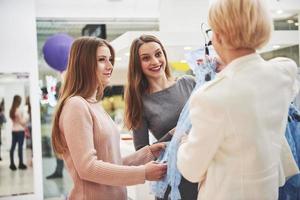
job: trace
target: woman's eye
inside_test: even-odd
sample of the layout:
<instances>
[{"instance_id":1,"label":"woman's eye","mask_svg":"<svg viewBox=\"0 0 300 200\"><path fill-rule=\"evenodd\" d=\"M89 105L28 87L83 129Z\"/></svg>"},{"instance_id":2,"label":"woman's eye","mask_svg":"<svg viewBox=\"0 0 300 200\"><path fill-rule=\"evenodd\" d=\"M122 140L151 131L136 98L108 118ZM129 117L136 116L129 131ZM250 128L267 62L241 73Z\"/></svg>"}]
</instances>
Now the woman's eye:
<instances>
[{"instance_id":1,"label":"woman's eye","mask_svg":"<svg viewBox=\"0 0 300 200\"><path fill-rule=\"evenodd\" d=\"M100 62L104 62L105 60L105 58L99 58L98 61Z\"/></svg>"},{"instance_id":2,"label":"woman's eye","mask_svg":"<svg viewBox=\"0 0 300 200\"><path fill-rule=\"evenodd\" d=\"M148 61L149 59L149 57L147 56L143 57L142 56L142 61Z\"/></svg>"},{"instance_id":3,"label":"woman's eye","mask_svg":"<svg viewBox=\"0 0 300 200\"><path fill-rule=\"evenodd\" d=\"M162 54L162 52L157 52L155 55L156 57L160 57Z\"/></svg>"}]
</instances>

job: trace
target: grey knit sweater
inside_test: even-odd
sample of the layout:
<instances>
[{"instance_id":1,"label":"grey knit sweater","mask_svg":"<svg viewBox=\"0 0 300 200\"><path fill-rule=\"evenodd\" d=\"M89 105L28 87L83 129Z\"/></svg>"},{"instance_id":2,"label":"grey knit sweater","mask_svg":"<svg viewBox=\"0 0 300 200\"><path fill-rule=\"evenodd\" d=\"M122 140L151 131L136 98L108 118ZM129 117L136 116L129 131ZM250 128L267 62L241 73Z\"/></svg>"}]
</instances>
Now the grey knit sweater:
<instances>
[{"instance_id":1,"label":"grey knit sweater","mask_svg":"<svg viewBox=\"0 0 300 200\"><path fill-rule=\"evenodd\" d=\"M158 140L160 139L176 126L179 116L183 107L187 101L195 85L195 79L191 76L183 76L177 80L175 84L163 90L154 93L148 94L143 95L143 113L142 124L140 128L133 131L134 137L134 144L136 149L139 149L149 144L149 130L151 131L154 137ZM170 140L172 137L168 137L164 140Z\"/></svg>"}]
</instances>

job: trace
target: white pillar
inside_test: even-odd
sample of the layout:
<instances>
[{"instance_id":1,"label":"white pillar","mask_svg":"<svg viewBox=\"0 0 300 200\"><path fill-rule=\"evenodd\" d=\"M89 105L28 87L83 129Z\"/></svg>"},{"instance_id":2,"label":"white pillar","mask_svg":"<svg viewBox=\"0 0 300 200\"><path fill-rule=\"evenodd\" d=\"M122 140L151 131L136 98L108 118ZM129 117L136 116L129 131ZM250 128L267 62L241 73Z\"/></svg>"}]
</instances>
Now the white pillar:
<instances>
[{"instance_id":1,"label":"white pillar","mask_svg":"<svg viewBox=\"0 0 300 200\"><path fill-rule=\"evenodd\" d=\"M40 118L39 99L38 76L38 65L37 61L38 57L37 50L37 41L35 0L0 0L0 22L1 26L0 37L0 73L24 72L29 73L30 96L32 116L32 128L33 150L34 154L33 161L33 177L31 180L34 185L34 194L29 194L0 197L0 199L10 200L21 199L29 199L36 200L43 199L43 184L41 148L41 135ZM1 181L0 187L7 183ZM12 102L6 102L4 103L10 105Z\"/></svg>"}]
</instances>

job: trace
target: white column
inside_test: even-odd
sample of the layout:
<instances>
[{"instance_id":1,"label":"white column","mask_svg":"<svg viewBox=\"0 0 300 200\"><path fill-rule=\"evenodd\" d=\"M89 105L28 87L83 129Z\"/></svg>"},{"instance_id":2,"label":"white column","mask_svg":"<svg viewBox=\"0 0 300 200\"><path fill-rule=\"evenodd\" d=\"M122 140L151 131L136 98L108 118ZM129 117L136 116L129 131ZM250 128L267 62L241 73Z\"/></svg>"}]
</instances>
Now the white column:
<instances>
[{"instance_id":1,"label":"white column","mask_svg":"<svg viewBox=\"0 0 300 200\"><path fill-rule=\"evenodd\" d=\"M19 199L17 200L28 199L36 200L43 199L43 184L41 148L41 135L40 118L39 99L38 76L38 65L37 61L38 57L37 52L37 41L35 0L0 0L0 22L1 26L0 37L0 73L25 72L29 73L30 96L32 113L32 128L33 150L34 154L33 161L33 172L34 194L0 197L0 199L10 200ZM10 105L12 102L6 102L4 103ZM2 180L0 184L5 184Z\"/></svg>"}]
</instances>

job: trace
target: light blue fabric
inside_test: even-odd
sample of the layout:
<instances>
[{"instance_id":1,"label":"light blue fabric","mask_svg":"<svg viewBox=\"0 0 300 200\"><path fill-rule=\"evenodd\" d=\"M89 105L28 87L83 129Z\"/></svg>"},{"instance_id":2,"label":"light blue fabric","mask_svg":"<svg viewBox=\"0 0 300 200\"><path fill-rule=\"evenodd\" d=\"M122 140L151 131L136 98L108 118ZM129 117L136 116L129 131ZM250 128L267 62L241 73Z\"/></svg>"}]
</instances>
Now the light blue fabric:
<instances>
[{"instance_id":1,"label":"light blue fabric","mask_svg":"<svg viewBox=\"0 0 300 200\"><path fill-rule=\"evenodd\" d=\"M288 118L289 120L286 129L285 135L291 149L294 158L299 168L300 168L300 113L296 108L294 105L291 105L289 109L289 114ZM299 174L292 177L286 182L284 186L280 188L279 193L279 200L300 200L300 176Z\"/></svg>"},{"instance_id":2,"label":"light blue fabric","mask_svg":"<svg viewBox=\"0 0 300 200\"><path fill-rule=\"evenodd\" d=\"M165 151L158 159L159 162L167 162L168 167L167 174L163 180L156 182L151 183L151 190L155 195L156 197L163 198L169 184L171 188L171 190L169 197L172 200L180 200L181 198L180 193L178 187L180 183L181 179L181 175L177 168L176 161L177 163L177 152L181 139L184 134L188 134L191 127L191 122L189 116L189 99L183 108L181 113L172 139L167 146ZM213 62L206 61L206 64L189 63L195 75L196 81L196 85L192 93L196 90L207 81L205 79L209 74L211 81L215 76L215 63ZM204 55L203 49L198 50L200 51L195 51L191 58L190 56L191 61L195 61L194 56L199 58L198 54Z\"/></svg>"}]
</instances>

